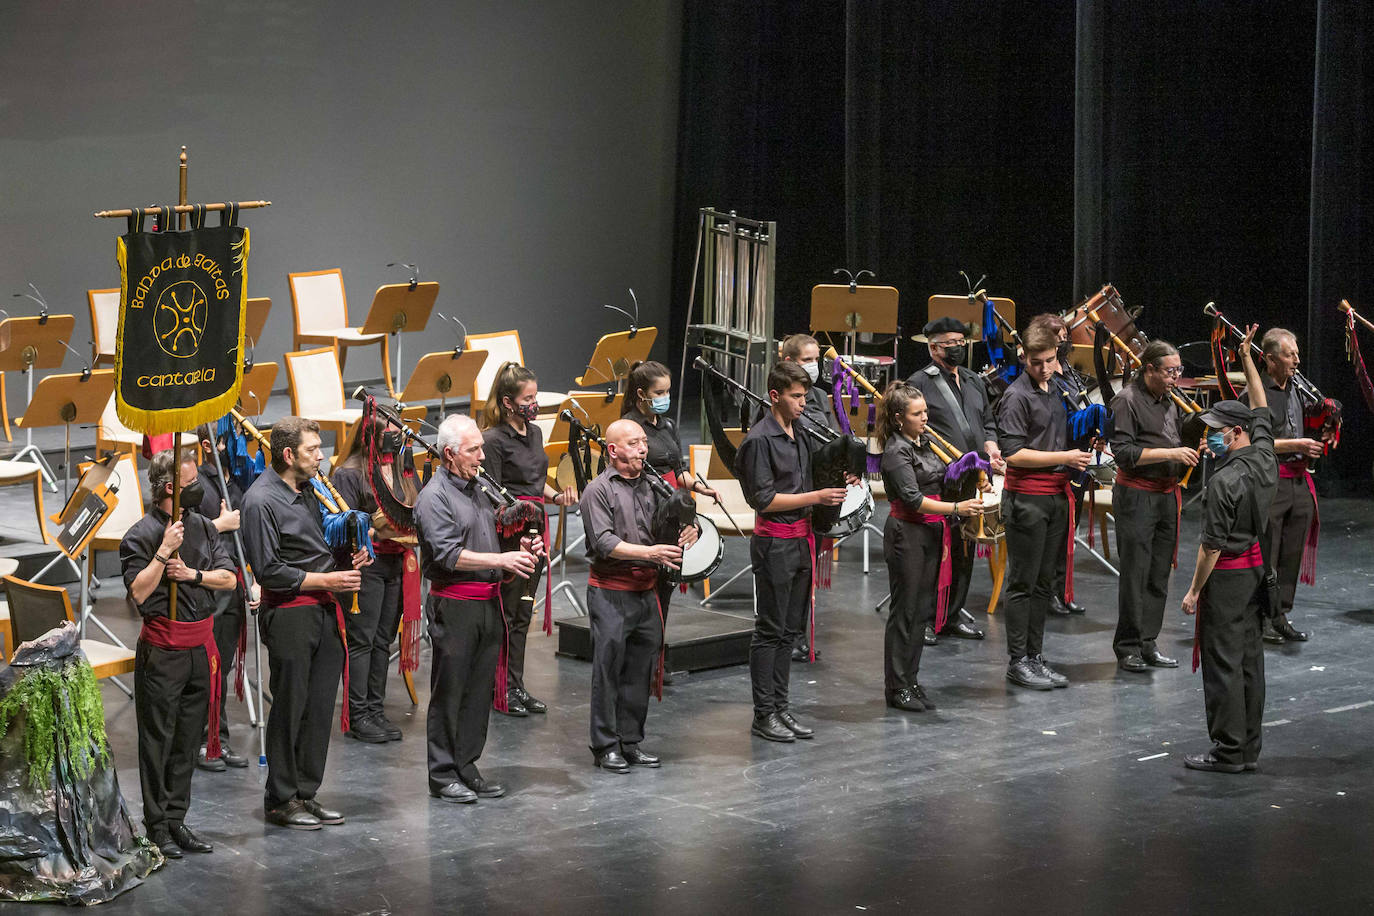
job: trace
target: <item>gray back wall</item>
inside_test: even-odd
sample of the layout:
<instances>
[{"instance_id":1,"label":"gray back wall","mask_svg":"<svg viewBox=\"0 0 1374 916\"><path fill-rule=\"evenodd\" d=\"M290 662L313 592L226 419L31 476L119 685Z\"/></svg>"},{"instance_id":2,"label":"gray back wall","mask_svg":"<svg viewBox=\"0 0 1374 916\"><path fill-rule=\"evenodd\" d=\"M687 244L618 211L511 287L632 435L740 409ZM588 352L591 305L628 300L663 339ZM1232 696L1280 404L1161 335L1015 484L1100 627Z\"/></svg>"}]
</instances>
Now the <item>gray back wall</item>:
<instances>
[{"instance_id":1,"label":"gray back wall","mask_svg":"<svg viewBox=\"0 0 1374 916\"><path fill-rule=\"evenodd\" d=\"M306 2L302 0L0 2L0 304L14 314L33 314L33 304L9 297L32 280L56 310L78 315L73 345L84 354L90 334L85 289L118 286L114 249L124 221L92 219L95 209L175 202L178 149L189 146L191 202L268 198L274 206L243 215L252 233L248 295L272 297L273 310L256 358L273 360L291 348L292 321L287 272L341 267L353 322L360 325L377 286L407 278L387 261L418 261L423 278L441 283L438 310L459 315L472 333L520 328L527 360L546 388L566 390L601 334L625 327L602 303L628 306L627 285L636 288L646 325L668 315L681 7L670 0L564 0L560 2ZM434 320L428 332L405 336L405 375L421 353L453 346L453 335ZM381 375L374 347L349 357L348 379Z\"/></svg>"}]
</instances>

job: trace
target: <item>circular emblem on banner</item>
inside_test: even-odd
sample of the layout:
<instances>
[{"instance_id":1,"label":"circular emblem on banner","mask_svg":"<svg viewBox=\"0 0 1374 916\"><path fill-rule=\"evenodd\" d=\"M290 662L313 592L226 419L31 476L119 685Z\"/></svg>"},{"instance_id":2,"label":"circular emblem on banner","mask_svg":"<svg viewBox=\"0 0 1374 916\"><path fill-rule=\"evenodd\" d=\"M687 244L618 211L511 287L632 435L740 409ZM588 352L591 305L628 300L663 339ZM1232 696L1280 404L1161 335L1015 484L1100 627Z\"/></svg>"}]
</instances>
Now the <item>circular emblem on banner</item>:
<instances>
[{"instance_id":1,"label":"circular emblem on banner","mask_svg":"<svg viewBox=\"0 0 1374 916\"><path fill-rule=\"evenodd\" d=\"M196 282L188 280L183 280L167 286L158 297L153 317L154 335L160 348L168 355L179 358L193 357L198 351L206 325L208 310L207 297Z\"/></svg>"}]
</instances>

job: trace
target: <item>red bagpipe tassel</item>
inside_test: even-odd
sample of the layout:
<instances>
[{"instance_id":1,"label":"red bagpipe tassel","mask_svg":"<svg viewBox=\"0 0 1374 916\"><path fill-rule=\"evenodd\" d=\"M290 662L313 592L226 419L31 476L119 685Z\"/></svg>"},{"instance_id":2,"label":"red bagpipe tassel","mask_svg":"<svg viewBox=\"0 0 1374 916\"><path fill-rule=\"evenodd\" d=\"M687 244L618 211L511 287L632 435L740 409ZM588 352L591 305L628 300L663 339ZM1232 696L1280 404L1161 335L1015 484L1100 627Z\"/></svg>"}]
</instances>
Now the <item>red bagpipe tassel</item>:
<instances>
[{"instance_id":1,"label":"red bagpipe tassel","mask_svg":"<svg viewBox=\"0 0 1374 916\"><path fill-rule=\"evenodd\" d=\"M831 538L822 538L816 569L816 587L827 589L831 588L833 573L833 557L835 546L835 540Z\"/></svg>"},{"instance_id":2,"label":"red bagpipe tassel","mask_svg":"<svg viewBox=\"0 0 1374 916\"><path fill-rule=\"evenodd\" d=\"M399 669L402 674L414 672L419 668L419 656L422 612L420 596L421 580L417 557L414 551L407 549L403 555L402 570L402 621L400 637Z\"/></svg>"}]
</instances>

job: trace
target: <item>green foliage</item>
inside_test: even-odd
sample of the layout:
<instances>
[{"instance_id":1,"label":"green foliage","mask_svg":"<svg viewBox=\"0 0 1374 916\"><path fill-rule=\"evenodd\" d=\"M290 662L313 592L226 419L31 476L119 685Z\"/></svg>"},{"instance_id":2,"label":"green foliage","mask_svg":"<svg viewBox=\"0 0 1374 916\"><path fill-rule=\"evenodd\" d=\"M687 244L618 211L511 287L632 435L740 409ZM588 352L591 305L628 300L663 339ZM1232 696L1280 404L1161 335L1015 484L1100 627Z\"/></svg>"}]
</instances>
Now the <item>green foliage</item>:
<instances>
[{"instance_id":1,"label":"green foliage","mask_svg":"<svg viewBox=\"0 0 1374 916\"><path fill-rule=\"evenodd\" d=\"M30 669L0 701L0 739L5 736L11 723L22 714L25 719L25 752L31 787L38 790L46 788L60 747L64 751L72 772L78 779L90 776L97 759L103 764L108 762L109 751L99 685L90 666L81 656L72 656L60 671L44 668Z\"/></svg>"}]
</instances>

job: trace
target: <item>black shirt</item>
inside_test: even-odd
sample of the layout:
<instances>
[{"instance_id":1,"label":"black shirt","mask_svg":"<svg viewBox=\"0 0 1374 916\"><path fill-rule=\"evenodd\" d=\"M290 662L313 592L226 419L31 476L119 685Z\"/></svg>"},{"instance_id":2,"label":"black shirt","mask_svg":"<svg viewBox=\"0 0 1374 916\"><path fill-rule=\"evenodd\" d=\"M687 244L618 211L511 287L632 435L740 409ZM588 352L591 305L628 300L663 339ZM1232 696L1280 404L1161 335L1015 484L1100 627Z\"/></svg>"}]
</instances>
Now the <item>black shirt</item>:
<instances>
[{"instance_id":1,"label":"black shirt","mask_svg":"<svg viewBox=\"0 0 1374 916\"><path fill-rule=\"evenodd\" d=\"M319 504L313 486L306 482L298 492L286 482L269 466L243 497L242 533L248 560L258 581L264 589L295 596L300 590L306 574L330 572L336 568L335 559L325 539Z\"/></svg>"},{"instance_id":2,"label":"black shirt","mask_svg":"<svg viewBox=\"0 0 1374 916\"><path fill-rule=\"evenodd\" d=\"M333 485L350 509L360 510L370 515L378 510L378 505L368 480L362 468L346 465L335 470L330 479Z\"/></svg>"},{"instance_id":3,"label":"black shirt","mask_svg":"<svg viewBox=\"0 0 1374 916\"><path fill-rule=\"evenodd\" d=\"M120 545L121 570L126 589L130 589L135 579L151 563L159 563L153 559L160 547L171 516L155 506L128 530ZM196 512L187 511L183 514L184 534L178 555L189 568L202 571L233 570L233 565L211 522ZM215 599L211 589L188 582L179 582L178 588L177 620L187 622L199 621L214 615ZM162 578L147 599L136 607L144 618L167 616L169 604L169 581L164 570Z\"/></svg>"},{"instance_id":4,"label":"black shirt","mask_svg":"<svg viewBox=\"0 0 1374 916\"><path fill-rule=\"evenodd\" d=\"M1229 452L1213 472L1206 486L1201 541L1204 547L1233 554L1242 553L1255 544L1266 525L1278 480L1270 413L1265 409L1253 409L1249 433L1252 445Z\"/></svg>"},{"instance_id":5,"label":"black shirt","mask_svg":"<svg viewBox=\"0 0 1374 916\"><path fill-rule=\"evenodd\" d=\"M1185 464L1177 462L1158 462L1137 466L1142 451L1147 448L1175 449L1182 444L1179 426L1180 410L1166 392L1157 399L1148 389L1141 374L1121 389L1112 400L1113 429L1109 439L1115 461L1138 476L1157 479L1177 477L1184 473Z\"/></svg>"},{"instance_id":6,"label":"black shirt","mask_svg":"<svg viewBox=\"0 0 1374 916\"><path fill-rule=\"evenodd\" d=\"M621 417L632 420L639 424L646 434L648 449L647 461L652 468L662 474L671 471L675 473L684 469L683 450L676 426L668 415L647 415L636 409L631 409Z\"/></svg>"},{"instance_id":7,"label":"black shirt","mask_svg":"<svg viewBox=\"0 0 1374 916\"><path fill-rule=\"evenodd\" d=\"M586 553L593 571L599 574L609 574L643 564L611 558L611 552L622 542L640 545L654 544L652 524L656 498L645 474L633 479L623 477L610 466L590 482L583 491L579 503L586 537Z\"/></svg>"},{"instance_id":8,"label":"black shirt","mask_svg":"<svg viewBox=\"0 0 1374 916\"><path fill-rule=\"evenodd\" d=\"M803 414L806 418L825 428L834 430L838 429L832 410L832 397L818 384L813 384L807 391Z\"/></svg>"},{"instance_id":9,"label":"black shirt","mask_svg":"<svg viewBox=\"0 0 1374 916\"><path fill-rule=\"evenodd\" d=\"M985 452L985 442L997 440L997 427L984 383L978 375L964 367L956 367L958 383L956 387L955 375L933 363L909 377L907 384L921 391L927 403L930 426L962 451ZM951 396L961 408L963 424L950 403Z\"/></svg>"},{"instance_id":10,"label":"black shirt","mask_svg":"<svg viewBox=\"0 0 1374 916\"><path fill-rule=\"evenodd\" d=\"M501 549L496 530L493 500L474 480L465 480L444 467L436 471L419 495L413 512L423 559L423 573L437 589L456 582L498 582L502 575L499 569L457 570L456 565L461 552L469 549L478 553L500 553Z\"/></svg>"},{"instance_id":11,"label":"black shirt","mask_svg":"<svg viewBox=\"0 0 1374 916\"><path fill-rule=\"evenodd\" d=\"M944 479L945 465L929 447L928 442L918 445L899 431L890 437L885 446L881 463L881 470L885 491L889 499L898 499L913 511L919 510L923 496L938 500Z\"/></svg>"},{"instance_id":12,"label":"black shirt","mask_svg":"<svg viewBox=\"0 0 1374 916\"><path fill-rule=\"evenodd\" d=\"M513 495L543 498L547 481L549 462L545 453L541 429L532 422L527 422L525 435L521 435L508 423L483 431L484 449L483 468L493 480L501 484Z\"/></svg>"},{"instance_id":13,"label":"black shirt","mask_svg":"<svg viewBox=\"0 0 1374 916\"><path fill-rule=\"evenodd\" d=\"M1047 452L1067 450L1067 416L1056 386L1051 380L1045 391L1040 390L1028 373L1022 372L999 399L996 413L999 446L1005 459L1025 448ZM1035 470L1049 471L1065 469L1063 465L1052 468L1041 468Z\"/></svg>"},{"instance_id":14,"label":"black shirt","mask_svg":"<svg viewBox=\"0 0 1374 916\"><path fill-rule=\"evenodd\" d=\"M1304 419L1301 399L1297 394L1291 378L1286 387L1280 388L1268 373L1264 373L1264 381L1267 401L1271 418L1274 439L1293 439L1305 437ZM1306 456L1300 453L1287 453L1276 456L1280 463L1294 463L1306 461Z\"/></svg>"},{"instance_id":15,"label":"black shirt","mask_svg":"<svg viewBox=\"0 0 1374 916\"><path fill-rule=\"evenodd\" d=\"M203 492L202 501L197 511L206 518L215 519L220 515L223 496L220 485L220 477L213 462L198 466L198 474ZM233 479L226 480L229 497L230 509L241 508L243 494Z\"/></svg>"},{"instance_id":16,"label":"black shirt","mask_svg":"<svg viewBox=\"0 0 1374 916\"><path fill-rule=\"evenodd\" d=\"M747 503L761 515L777 494L795 494L812 490L812 462L813 444L798 424L793 424L793 436L788 437L770 411L750 429L737 451L734 470ZM790 511L766 513L769 520L784 524L790 524L810 516L810 506Z\"/></svg>"}]
</instances>

